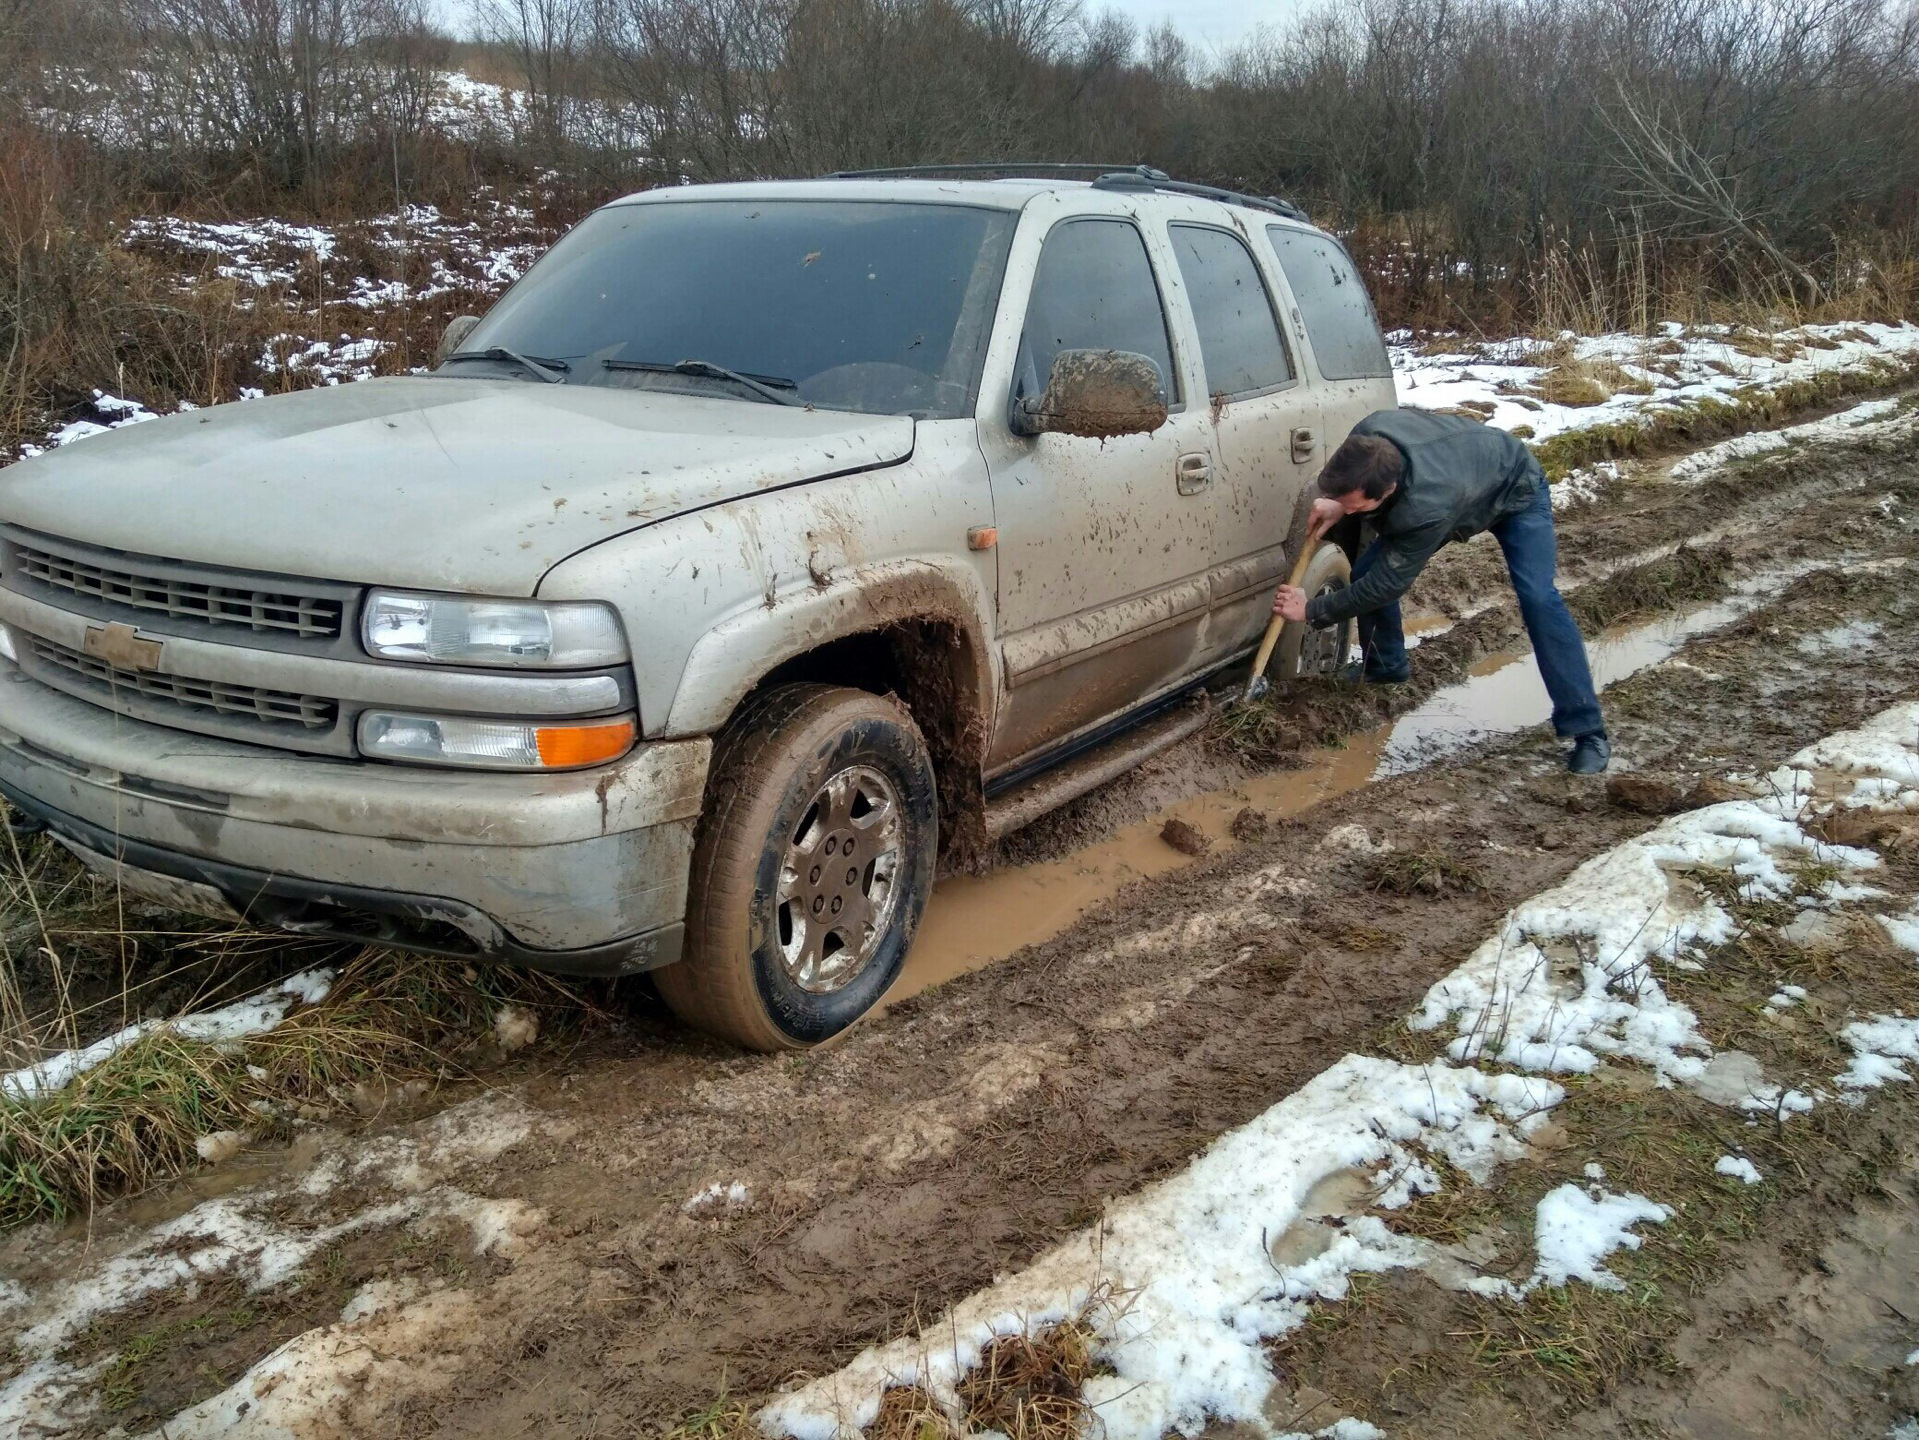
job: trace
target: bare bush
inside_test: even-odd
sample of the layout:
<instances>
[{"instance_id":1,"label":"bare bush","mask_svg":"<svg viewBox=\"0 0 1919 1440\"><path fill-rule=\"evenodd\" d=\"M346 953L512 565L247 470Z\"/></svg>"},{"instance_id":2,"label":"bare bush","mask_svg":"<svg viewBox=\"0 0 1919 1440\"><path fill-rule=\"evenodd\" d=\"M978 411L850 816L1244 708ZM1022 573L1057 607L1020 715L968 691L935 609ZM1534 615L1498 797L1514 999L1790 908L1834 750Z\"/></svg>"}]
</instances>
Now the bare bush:
<instances>
[{"instance_id":1,"label":"bare bush","mask_svg":"<svg viewBox=\"0 0 1919 1440\"><path fill-rule=\"evenodd\" d=\"M330 177L349 164L364 165L368 151L414 149L425 127L444 48L426 22L422 0L110 0L132 46L117 77L123 133L113 136L163 174L186 175L256 170L264 180L317 204Z\"/></svg>"}]
</instances>

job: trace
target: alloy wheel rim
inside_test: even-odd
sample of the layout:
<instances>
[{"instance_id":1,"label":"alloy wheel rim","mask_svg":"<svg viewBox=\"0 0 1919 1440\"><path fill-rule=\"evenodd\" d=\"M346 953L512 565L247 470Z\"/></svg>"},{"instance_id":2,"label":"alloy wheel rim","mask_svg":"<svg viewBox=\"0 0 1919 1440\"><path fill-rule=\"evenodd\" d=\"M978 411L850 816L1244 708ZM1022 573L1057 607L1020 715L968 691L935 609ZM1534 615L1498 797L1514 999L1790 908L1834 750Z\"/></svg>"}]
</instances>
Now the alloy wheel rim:
<instances>
[{"instance_id":1,"label":"alloy wheel rim","mask_svg":"<svg viewBox=\"0 0 1919 1440\"><path fill-rule=\"evenodd\" d=\"M1300 676L1324 676L1338 673L1345 663L1345 652L1349 626L1346 622L1321 628L1309 627L1302 639L1296 674ZM1329 581L1318 590L1313 598L1337 593L1344 585L1340 582Z\"/></svg>"},{"instance_id":2,"label":"alloy wheel rim","mask_svg":"<svg viewBox=\"0 0 1919 1440\"><path fill-rule=\"evenodd\" d=\"M776 934L786 975L800 989L811 994L831 994L846 987L868 968L891 926L897 902L904 847L903 805L890 778L870 766L851 766L829 776L811 798L788 842L782 863L775 905Z\"/></svg>"}]
</instances>

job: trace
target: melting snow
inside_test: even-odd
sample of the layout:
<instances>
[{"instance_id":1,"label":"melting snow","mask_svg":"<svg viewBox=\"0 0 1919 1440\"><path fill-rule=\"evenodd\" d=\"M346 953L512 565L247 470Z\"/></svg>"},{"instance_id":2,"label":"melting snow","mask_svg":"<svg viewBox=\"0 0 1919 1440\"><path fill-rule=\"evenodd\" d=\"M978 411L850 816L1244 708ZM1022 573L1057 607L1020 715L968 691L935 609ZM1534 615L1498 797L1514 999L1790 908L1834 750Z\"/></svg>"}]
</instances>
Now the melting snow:
<instances>
[{"instance_id":1,"label":"melting snow","mask_svg":"<svg viewBox=\"0 0 1919 1440\"><path fill-rule=\"evenodd\" d=\"M275 1028L296 1004L317 1004L327 996L334 973L329 969L312 969L295 975L259 993L215 1010L181 1016L167 1021L141 1021L84 1047L61 1052L33 1064L0 1076L0 1093L11 1099L34 1100L56 1091L135 1041L165 1029L185 1039L214 1043L231 1043Z\"/></svg>"},{"instance_id":2,"label":"melting snow","mask_svg":"<svg viewBox=\"0 0 1919 1440\"><path fill-rule=\"evenodd\" d=\"M1367 1218L1349 1224L1324 1252L1299 1266L1275 1266L1267 1245L1297 1221L1309 1191L1330 1177L1359 1168L1376 1177L1382 1203L1404 1203L1414 1182L1435 1183L1415 1144L1483 1178L1497 1162L1522 1154L1524 1140L1563 1093L1551 1082L1434 1064L1421 1067L1350 1055L1248 1124L1220 1139L1186 1171L1113 1206L1101 1224L962 1303L926 1333L868 1351L845 1368L772 1403L764 1414L766 1428L811 1440L852 1436L875 1416L885 1387L917 1383L950 1402L954 1383L998 1335L1034 1330L1077 1314L1104 1293L1124 1298L1094 1311L1100 1315L1101 1353L1116 1373L1090 1381L1085 1391L1111 1440L1155 1440L1169 1427L1192 1433L1209 1417L1256 1421L1274 1380L1261 1341L1302 1323L1313 1299L1343 1294L1350 1271L1419 1263L1426 1250Z\"/></svg>"},{"instance_id":3,"label":"melting snow","mask_svg":"<svg viewBox=\"0 0 1919 1440\"><path fill-rule=\"evenodd\" d=\"M1651 337L1617 334L1576 338L1569 332L1556 341L1518 339L1494 345L1467 345L1452 353L1438 352L1446 337L1434 337L1417 346L1409 331L1388 335L1400 403L1427 409L1467 408L1503 430L1527 430L1534 440L1593 426L1645 420L1655 413L1711 398L1726 399L1743 389L1773 387L1841 370L1901 364L1919 356L1919 325L1817 325L1779 332L1774 338L1792 354L1745 354L1740 336L1726 326L1684 327L1668 321ZM1630 386L1589 407L1558 404L1532 393L1558 355L1558 346L1569 346L1578 363L1615 367ZM1890 411L1867 409L1860 423L1884 420Z\"/></svg>"},{"instance_id":4,"label":"melting snow","mask_svg":"<svg viewBox=\"0 0 1919 1440\"><path fill-rule=\"evenodd\" d=\"M1878 916L1879 922L1896 944L1919 954L1919 910L1900 916Z\"/></svg>"},{"instance_id":5,"label":"melting snow","mask_svg":"<svg viewBox=\"0 0 1919 1440\"><path fill-rule=\"evenodd\" d=\"M87 408L95 418L79 418L61 427L48 435L43 446L22 446L22 458L30 458L49 448L71 443L116 429L158 418L156 414L135 401L124 399L96 390Z\"/></svg>"},{"instance_id":6,"label":"melting snow","mask_svg":"<svg viewBox=\"0 0 1919 1440\"><path fill-rule=\"evenodd\" d=\"M1860 403L1845 411L1805 423L1733 437L1683 458L1672 468L1673 479L1696 480L1717 471L1734 460L1784 450L1803 443L1829 443L1850 438L1862 431L1878 431L1896 422L1901 428L1910 428L1916 417L1909 412L1902 414L1902 402L1895 399L1877 399Z\"/></svg>"},{"instance_id":7,"label":"melting snow","mask_svg":"<svg viewBox=\"0 0 1919 1440\"><path fill-rule=\"evenodd\" d=\"M1085 1314L1114 1373L1089 1382L1085 1393L1113 1440L1154 1440L1169 1429L1194 1434L1210 1419L1257 1423L1273 1381L1262 1342L1301 1323L1313 1301L1341 1297L1355 1271L1438 1264L1441 1247L1395 1233L1368 1213L1329 1225L1312 1218L1307 1195L1342 1174L1366 1177L1371 1205L1392 1208L1439 1186L1422 1152L1443 1155L1479 1184L1495 1164L1515 1157L1564 1092L1546 1079L1486 1072L1457 1062L1493 1059L1534 1071L1590 1071L1602 1055L1641 1061L1666 1083L1691 1083L1730 1102L1786 1114L1811 1107L1816 1098L1767 1083L1753 1056L1710 1050L1691 1012L1666 996L1653 973L1655 962L1682 962L1732 935L1731 916L1681 877L1700 866L1731 871L1754 893L1785 898L1796 890L1789 862L1806 857L1863 871L1879 864L1873 852L1823 845L1797 823L1831 777L1884 780L1878 802L1903 807L1919 801L1919 703L1904 705L1803 751L1772 777L1770 798L1722 804L1673 818L1583 865L1565 882L1519 907L1463 966L1434 986L1412 1024L1428 1030L1453 1021L1449 1063L1414 1066L1350 1055L1247 1125L1225 1136L1183 1173L1112 1205L1102 1223L966 1300L922 1334L866 1351L843 1369L772 1401L759 1416L766 1433L808 1440L849 1440L874 1418L886 1387L918 1384L944 1403L993 1338ZM1587 1186L1566 1183L1543 1197L1535 1214L1536 1269L1522 1285L1480 1274L1459 1287L1517 1300L1542 1283L1621 1287L1605 1257L1643 1243L1636 1227L1667 1222L1673 1212L1653 1197L1605 1190L1603 1165L1590 1163ZM1919 1022L1879 1016L1847 1027L1861 1084L1906 1077L1901 1061L1919 1058ZM1752 1184L1762 1178L1747 1159L1725 1154L1714 1170Z\"/></svg>"},{"instance_id":8,"label":"melting snow","mask_svg":"<svg viewBox=\"0 0 1919 1440\"><path fill-rule=\"evenodd\" d=\"M1622 1290L1625 1283L1601 1265L1604 1258L1619 1248L1638 1249L1642 1241L1631 1227L1642 1222L1663 1223L1672 1217L1670 1208L1633 1193L1614 1195L1596 1186L1590 1191L1568 1183L1548 1193L1539 1203L1536 1215L1537 1276L1547 1284L1562 1285L1575 1277L1599 1289Z\"/></svg>"},{"instance_id":9,"label":"melting snow","mask_svg":"<svg viewBox=\"0 0 1919 1440\"><path fill-rule=\"evenodd\" d=\"M683 1213L696 1216L720 1212L732 1213L745 1210L751 1202L751 1190L742 1182L735 1181L728 1183L715 1182L706 1186L685 1201L681 1208Z\"/></svg>"}]
</instances>

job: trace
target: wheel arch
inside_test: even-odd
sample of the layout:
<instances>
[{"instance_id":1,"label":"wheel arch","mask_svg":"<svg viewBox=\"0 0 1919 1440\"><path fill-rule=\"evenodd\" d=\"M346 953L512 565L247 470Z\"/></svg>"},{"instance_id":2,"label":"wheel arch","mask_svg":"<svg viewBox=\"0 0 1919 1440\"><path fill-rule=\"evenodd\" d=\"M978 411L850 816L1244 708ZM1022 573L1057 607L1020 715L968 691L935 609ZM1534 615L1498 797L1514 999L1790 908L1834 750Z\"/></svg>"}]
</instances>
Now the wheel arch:
<instances>
[{"instance_id":1,"label":"wheel arch","mask_svg":"<svg viewBox=\"0 0 1919 1440\"><path fill-rule=\"evenodd\" d=\"M894 697L911 715L929 749L939 787L941 854L964 860L985 843L983 767L997 706L996 676L982 626L977 581L926 565L905 565L850 576L789 596L716 628L696 646L668 717L667 732L721 732L755 697L780 684L807 682L834 684ZM750 648L754 663L741 666L737 656Z\"/></svg>"}]
</instances>

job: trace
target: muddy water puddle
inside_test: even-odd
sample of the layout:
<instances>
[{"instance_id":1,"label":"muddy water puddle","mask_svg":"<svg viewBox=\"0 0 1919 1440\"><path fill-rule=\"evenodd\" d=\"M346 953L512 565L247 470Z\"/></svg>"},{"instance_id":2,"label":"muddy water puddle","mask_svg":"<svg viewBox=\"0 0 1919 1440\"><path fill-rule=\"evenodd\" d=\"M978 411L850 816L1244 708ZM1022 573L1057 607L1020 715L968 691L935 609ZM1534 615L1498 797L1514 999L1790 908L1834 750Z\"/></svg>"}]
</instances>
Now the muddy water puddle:
<instances>
[{"instance_id":1,"label":"muddy water puddle","mask_svg":"<svg viewBox=\"0 0 1919 1440\"><path fill-rule=\"evenodd\" d=\"M1352 737L1344 747L1306 752L1303 768L1259 775L1235 786L1189 797L1095 843L1052 860L945 880L936 889L903 973L886 1000L890 1004L1058 934L1137 879L1152 878L1193 862L1159 837L1168 820L1178 818L1204 833L1216 854L1235 847L1231 819L1248 806L1280 820L1381 779L1420 769L1476 746L1541 724L1550 717L1550 701L1528 650L1489 655L1473 666L1465 680L1441 690L1393 723ZM1587 646L1596 684L1602 690L1670 657L1690 640L1723 627L1753 610L1781 584L1779 576L1750 581L1728 600L1606 632Z\"/></svg>"}]
</instances>

